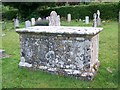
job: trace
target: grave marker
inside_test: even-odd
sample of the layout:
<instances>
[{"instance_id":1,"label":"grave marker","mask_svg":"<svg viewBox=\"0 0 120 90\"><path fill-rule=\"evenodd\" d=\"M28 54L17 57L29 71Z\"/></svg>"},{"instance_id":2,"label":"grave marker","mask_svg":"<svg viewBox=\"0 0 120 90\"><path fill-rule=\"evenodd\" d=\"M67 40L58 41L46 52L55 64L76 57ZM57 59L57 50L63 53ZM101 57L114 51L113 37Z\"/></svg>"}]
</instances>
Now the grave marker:
<instances>
[{"instance_id":1,"label":"grave marker","mask_svg":"<svg viewBox=\"0 0 120 90\"><path fill-rule=\"evenodd\" d=\"M71 22L71 14L68 14L67 17L68 22Z\"/></svg>"},{"instance_id":2,"label":"grave marker","mask_svg":"<svg viewBox=\"0 0 120 90\"><path fill-rule=\"evenodd\" d=\"M25 27L28 28L26 27L31 27L31 23L28 19L26 22L25 20Z\"/></svg>"},{"instance_id":3,"label":"grave marker","mask_svg":"<svg viewBox=\"0 0 120 90\"><path fill-rule=\"evenodd\" d=\"M97 26L101 26L101 23L100 12L101 11L97 10Z\"/></svg>"},{"instance_id":4,"label":"grave marker","mask_svg":"<svg viewBox=\"0 0 120 90\"><path fill-rule=\"evenodd\" d=\"M41 19L41 17L39 17L38 20L39 22Z\"/></svg>"},{"instance_id":5,"label":"grave marker","mask_svg":"<svg viewBox=\"0 0 120 90\"><path fill-rule=\"evenodd\" d=\"M93 15L94 20L93 18L93 27L97 27L97 14L95 12Z\"/></svg>"},{"instance_id":6,"label":"grave marker","mask_svg":"<svg viewBox=\"0 0 120 90\"><path fill-rule=\"evenodd\" d=\"M16 17L16 19L14 19L14 28L19 28L19 21Z\"/></svg>"},{"instance_id":7,"label":"grave marker","mask_svg":"<svg viewBox=\"0 0 120 90\"><path fill-rule=\"evenodd\" d=\"M60 16L58 15L57 14L55 11L53 11L50 13L49 20L49 26L60 26Z\"/></svg>"},{"instance_id":8,"label":"grave marker","mask_svg":"<svg viewBox=\"0 0 120 90\"><path fill-rule=\"evenodd\" d=\"M88 24L89 24L89 16L86 16L85 19L85 23Z\"/></svg>"},{"instance_id":9,"label":"grave marker","mask_svg":"<svg viewBox=\"0 0 120 90\"><path fill-rule=\"evenodd\" d=\"M49 17L46 17L46 20L49 20Z\"/></svg>"},{"instance_id":10,"label":"grave marker","mask_svg":"<svg viewBox=\"0 0 120 90\"><path fill-rule=\"evenodd\" d=\"M35 18L31 18L31 23L33 27L35 24Z\"/></svg>"}]
</instances>

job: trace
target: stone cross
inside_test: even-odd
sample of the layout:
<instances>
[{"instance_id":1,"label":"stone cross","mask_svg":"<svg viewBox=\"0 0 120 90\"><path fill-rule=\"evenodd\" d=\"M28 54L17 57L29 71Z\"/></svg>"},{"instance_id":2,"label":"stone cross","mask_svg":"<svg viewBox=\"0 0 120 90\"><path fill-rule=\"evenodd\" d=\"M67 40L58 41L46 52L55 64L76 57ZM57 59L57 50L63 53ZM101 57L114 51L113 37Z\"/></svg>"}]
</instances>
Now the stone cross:
<instances>
[{"instance_id":1,"label":"stone cross","mask_svg":"<svg viewBox=\"0 0 120 90\"><path fill-rule=\"evenodd\" d=\"M97 27L97 17L96 13L94 13L93 18L94 18L93 21L93 27Z\"/></svg>"},{"instance_id":2,"label":"stone cross","mask_svg":"<svg viewBox=\"0 0 120 90\"><path fill-rule=\"evenodd\" d=\"M101 11L97 10L97 18L100 18L100 12Z\"/></svg>"},{"instance_id":3,"label":"stone cross","mask_svg":"<svg viewBox=\"0 0 120 90\"><path fill-rule=\"evenodd\" d=\"M60 26L60 16L58 15L57 14L55 11L53 11L50 13L49 20L49 26Z\"/></svg>"},{"instance_id":4,"label":"stone cross","mask_svg":"<svg viewBox=\"0 0 120 90\"><path fill-rule=\"evenodd\" d=\"M16 17L16 19L14 19L14 28L19 28L19 21Z\"/></svg>"},{"instance_id":5,"label":"stone cross","mask_svg":"<svg viewBox=\"0 0 120 90\"><path fill-rule=\"evenodd\" d=\"M100 12L101 11L97 10L97 26L101 26L101 23Z\"/></svg>"},{"instance_id":6,"label":"stone cross","mask_svg":"<svg viewBox=\"0 0 120 90\"><path fill-rule=\"evenodd\" d=\"M33 27L35 24L35 18L31 18L31 23Z\"/></svg>"},{"instance_id":7,"label":"stone cross","mask_svg":"<svg viewBox=\"0 0 120 90\"><path fill-rule=\"evenodd\" d=\"M25 27L28 28L26 27L31 27L31 23L28 19L26 22L25 20Z\"/></svg>"},{"instance_id":8,"label":"stone cross","mask_svg":"<svg viewBox=\"0 0 120 90\"><path fill-rule=\"evenodd\" d=\"M67 17L67 21L70 22L71 22L71 14L68 14Z\"/></svg>"},{"instance_id":9,"label":"stone cross","mask_svg":"<svg viewBox=\"0 0 120 90\"><path fill-rule=\"evenodd\" d=\"M88 24L89 24L89 16L86 16L85 19L85 23Z\"/></svg>"}]
</instances>

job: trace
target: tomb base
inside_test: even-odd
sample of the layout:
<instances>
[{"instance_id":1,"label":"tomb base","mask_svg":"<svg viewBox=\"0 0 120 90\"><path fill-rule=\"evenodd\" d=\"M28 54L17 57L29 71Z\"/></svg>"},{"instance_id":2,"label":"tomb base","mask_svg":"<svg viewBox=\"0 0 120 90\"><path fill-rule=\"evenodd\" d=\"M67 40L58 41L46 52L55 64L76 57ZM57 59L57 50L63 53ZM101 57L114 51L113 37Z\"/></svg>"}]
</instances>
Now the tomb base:
<instances>
[{"instance_id":1,"label":"tomb base","mask_svg":"<svg viewBox=\"0 0 120 90\"><path fill-rule=\"evenodd\" d=\"M36 69L38 69L52 73L53 73L66 76L72 76L79 79L83 79L92 80L98 70L100 63L98 59L99 43L99 37L98 33L102 30L102 28L84 27L74 27L52 26L34 26L36 27L31 27L22 29L18 29L16 30L19 34L20 35L21 53L21 60L19 64L20 67L26 67Z\"/></svg>"}]
</instances>

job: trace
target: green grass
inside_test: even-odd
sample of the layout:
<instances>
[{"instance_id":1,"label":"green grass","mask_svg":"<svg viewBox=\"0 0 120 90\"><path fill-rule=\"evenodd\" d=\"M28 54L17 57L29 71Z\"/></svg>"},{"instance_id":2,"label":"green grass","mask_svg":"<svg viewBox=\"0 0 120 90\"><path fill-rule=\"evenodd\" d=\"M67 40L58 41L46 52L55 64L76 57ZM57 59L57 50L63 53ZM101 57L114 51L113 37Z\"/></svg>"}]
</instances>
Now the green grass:
<instances>
[{"instance_id":1,"label":"green grass","mask_svg":"<svg viewBox=\"0 0 120 90\"><path fill-rule=\"evenodd\" d=\"M7 34L2 38L2 48L7 52L5 53L13 55L9 58L7 58L0 60L0 66L2 63L2 87L5 88L47 88L117 88L118 86L118 25L116 21L111 21L103 24L103 26L104 30L100 33L100 44L99 59L101 63L101 65L97 74L93 80L91 81L81 81L74 78L67 77L56 75L50 74L40 71L35 71L22 68L19 68L18 65L20 58L20 52L19 35L14 31L13 26L10 21L7 26L7 30L3 30L3 33ZM73 21L69 23L67 22L62 21L62 23L60 24L67 26L86 26L85 24L81 22L77 22ZM106 68L110 68L112 71L112 73L108 72ZM24 23L22 23L21 27L24 27ZM87 26L92 26L92 23L91 23Z\"/></svg>"}]
</instances>

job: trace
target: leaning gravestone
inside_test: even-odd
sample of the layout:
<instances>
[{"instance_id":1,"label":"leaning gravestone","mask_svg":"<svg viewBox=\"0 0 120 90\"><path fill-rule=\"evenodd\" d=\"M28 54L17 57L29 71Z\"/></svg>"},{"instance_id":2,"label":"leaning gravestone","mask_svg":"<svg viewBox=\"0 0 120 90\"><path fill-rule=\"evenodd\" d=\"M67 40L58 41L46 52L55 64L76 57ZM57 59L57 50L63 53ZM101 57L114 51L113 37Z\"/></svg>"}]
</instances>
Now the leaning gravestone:
<instances>
[{"instance_id":1,"label":"leaning gravestone","mask_svg":"<svg viewBox=\"0 0 120 90\"><path fill-rule=\"evenodd\" d=\"M50 13L49 20L49 26L60 26L60 16L58 15L57 14L55 11L53 11Z\"/></svg>"},{"instance_id":2,"label":"leaning gravestone","mask_svg":"<svg viewBox=\"0 0 120 90\"><path fill-rule=\"evenodd\" d=\"M101 23L100 12L101 11L97 10L97 26L101 26Z\"/></svg>"},{"instance_id":3,"label":"leaning gravestone","mask_svg":"<svg viewBox=\"0 0 120 90\"><path fill-rule=\"evenodd\" d=\"M71 14L68 14L67 17L67 21L70 22L71 22Z\"/></svg>"},{"instance_id":4,"label":"leaning gravestone","mask_svg":"<svg viewBox=\"0 0 120 90\"><path fill-rule=\"evenodd\" d=\"M31 23L33 27L35 24L35 18L31 18Z\"/></svg>"},{"instance_id":5,"label":"leaning gravestone","mask_svg":"<svg viewBox=\"0 0 120 90\"><path fill-rule=\"evenodd\" d=\"M25 27L28 28L26 27L31 27L31 23L28 19L26 22L25 20Z\"/></svg>"},{"instance_id":6,"label":"leaning gravestone","mask_svg":"<svg viewBox=\"0 0 120 90\"><path fill-rule=\"evenodd\" d=\"M86 16L85 19L85 23L88 24L89 24L89 16Z\"/></svg>"}]
</instances>

